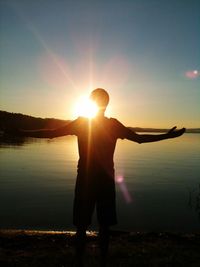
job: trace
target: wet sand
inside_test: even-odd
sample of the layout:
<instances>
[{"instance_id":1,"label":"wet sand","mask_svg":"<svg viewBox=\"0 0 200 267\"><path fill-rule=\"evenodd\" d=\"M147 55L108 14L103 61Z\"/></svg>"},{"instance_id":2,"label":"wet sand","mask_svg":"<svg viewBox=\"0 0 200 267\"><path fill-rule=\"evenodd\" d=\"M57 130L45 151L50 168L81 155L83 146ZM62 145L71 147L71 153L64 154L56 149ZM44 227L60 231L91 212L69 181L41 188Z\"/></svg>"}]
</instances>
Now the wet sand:
<instances>
[{"instance_id":1,"label":"wet sand","mask_svg":"<svg viewBox=\"0 0 200 267\"><path fill-rule=\"evenodd\" d=\"M162 233L134 233L115 231L111 233L111 241L110 245L108 266L117 267L140 266L159 267L157 266L168 267L174 266L200 267L200 233L192 234ZM5 267L26 267L69 267L74 266L74 232L66 231L67 232L49 231L15 230L0 230L0 266ZM88 232L87 237L87 246L85 262L85 266L92 267L98 266L99 260L98 240L96 232Z\"/></svg>"}]
</instances>

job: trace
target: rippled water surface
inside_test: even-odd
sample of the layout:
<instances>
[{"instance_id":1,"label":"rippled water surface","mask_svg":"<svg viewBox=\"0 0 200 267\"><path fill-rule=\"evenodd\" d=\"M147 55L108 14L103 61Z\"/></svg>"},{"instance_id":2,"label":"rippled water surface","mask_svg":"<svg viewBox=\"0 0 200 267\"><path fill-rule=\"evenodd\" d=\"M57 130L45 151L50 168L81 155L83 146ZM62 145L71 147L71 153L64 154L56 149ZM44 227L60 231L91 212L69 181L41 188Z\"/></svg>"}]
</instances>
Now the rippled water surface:
<instances>
[{"instance_id":1,"label":"rippled water surface","mask_svg":"<svg viewBox=\"0 0 200 267\"><path fill-rule=\"evenodd\" d=\"M192 232L199 231L200 225L200 134L186 134L179 138L153 143L139 145L130 141L118 140L115 157L118 221L117 229L137 231L167 231ZM63 137L51 140L28 139L25 143L11 144L1 144L0 151L0 228L68 229L73 229L72 220L73 192L75 183L78 154L77 146L75 137ZM98 226L94 215L92 230Z\"/></svg>"}]
</instances>

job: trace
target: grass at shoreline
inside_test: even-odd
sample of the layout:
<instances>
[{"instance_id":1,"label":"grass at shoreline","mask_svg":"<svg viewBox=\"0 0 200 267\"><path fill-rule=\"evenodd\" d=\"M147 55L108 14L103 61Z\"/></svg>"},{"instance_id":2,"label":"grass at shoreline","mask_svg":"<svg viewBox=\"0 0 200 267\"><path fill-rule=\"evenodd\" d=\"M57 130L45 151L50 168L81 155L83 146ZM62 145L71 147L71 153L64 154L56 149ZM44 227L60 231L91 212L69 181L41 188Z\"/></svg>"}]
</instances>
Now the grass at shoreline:
<instances>
[{"instance_id":1,"label":"grass at shoreline","mask_svg":"<svg viewBox=\"0 0 200 267\"><path fill-rule=\"evenodd\" d=\"M158 233L140 233L118 232L111 232L111 237L108 267L118 267L141 266L158 267L185 266L200 267L200 233L192 234ZM73 266L74 256L74 232L46 231L14 230L0 230L0 266L7 267L29 267L47 267L69 267ZM88 232L87 237L86 266L91 267L98 266L98 240L96 232Z\"/></svg>"}]
</instances>

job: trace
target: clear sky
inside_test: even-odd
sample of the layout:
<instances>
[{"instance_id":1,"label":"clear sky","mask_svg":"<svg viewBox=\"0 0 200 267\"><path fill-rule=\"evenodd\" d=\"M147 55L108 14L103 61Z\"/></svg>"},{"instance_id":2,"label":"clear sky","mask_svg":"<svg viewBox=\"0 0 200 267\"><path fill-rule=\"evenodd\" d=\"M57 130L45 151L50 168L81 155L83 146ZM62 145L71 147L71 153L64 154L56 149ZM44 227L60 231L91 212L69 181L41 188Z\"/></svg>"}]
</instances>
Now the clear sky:
<instances>
[{"instance_id":1,"label":"clear sky","mask_svg":"<svg viewBox=\"0 0 200 267\"><path fill-rule=\"evenodd\" d=\"M109 115L117 118L127 126L150 127L170 127L176 125L180 127L200 127L200 0L194 0L71 0L0 0L1 5L0 44L0 54L1 58L0 67L1 110L23 113L35 116L68 119L74 118L73 109L78 97L84 94L88 94L93 88L100 87L107 89L111 97Z\"/></svg>"}]
</instances>

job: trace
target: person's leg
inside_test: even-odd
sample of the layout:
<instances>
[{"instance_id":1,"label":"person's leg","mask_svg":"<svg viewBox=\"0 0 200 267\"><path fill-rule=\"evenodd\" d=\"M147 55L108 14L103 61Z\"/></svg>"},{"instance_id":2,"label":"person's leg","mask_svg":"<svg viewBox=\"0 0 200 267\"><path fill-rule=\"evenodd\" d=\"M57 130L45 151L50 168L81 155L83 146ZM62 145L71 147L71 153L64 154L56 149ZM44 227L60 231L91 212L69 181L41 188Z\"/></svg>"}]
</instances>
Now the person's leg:
<instances>
[{"instance_id":1,"label":"person's leg","mask_svg":"<svg viewBox=\"0 0 200 267\"><path fill-rule=\"evenodd\" d=\"M94 209L95 204L93 200L90 196L91 195L87 188L85 184L85 177L78 174L77 178L75 190L74 200L73 207L73 223L76 227L77 228L75 240L75 252L76 260L78 267L79 267L83 266L83 260L85 252L86 240L86 231L88 227L91 223L92 216Z\"/></svg>"},{"instance_id":2,"label":"person's leg","mask_svg":"<svg viewBox=\"0 0 200 267\"><path fill-rule=\"evenodd\" d=\"M105 267L107 263L108 251L109 246L110 230L108 225L100 225L99 230L99 239L100 255L100 259L101 263L100 263L102 267Z\"/></svg>"},{"instance_id":3,"label":"person's leg","mask_svg":"<svg viewBox=\"0 0 200 267\"><path fill-rule=\"evenodd\" d=\"M82 227L77 227L76 236L75 244L76 256L76 262L77 267L82 267L84 265L83 261L85 249L86 241L86 227L80 226Z\"/></svg>"},{"instance_id":4,"label":"person's leg","mask_svg":"<svg viewBox=\"0 0 200 267\"><path fill-rule=\"evenodd\" d=\"M116 209L115 194L115 190L114 177L103 176L102 175L100 180L101 182L99 188L103 188L97 191L97 203L96 207L97 213L97 217L99 224L99 242L101 257L101 266L104 267L106 266L108 256L108 252L110 235L110 226L115 225L117 222Z\"/></svg>"}]
</instances>

